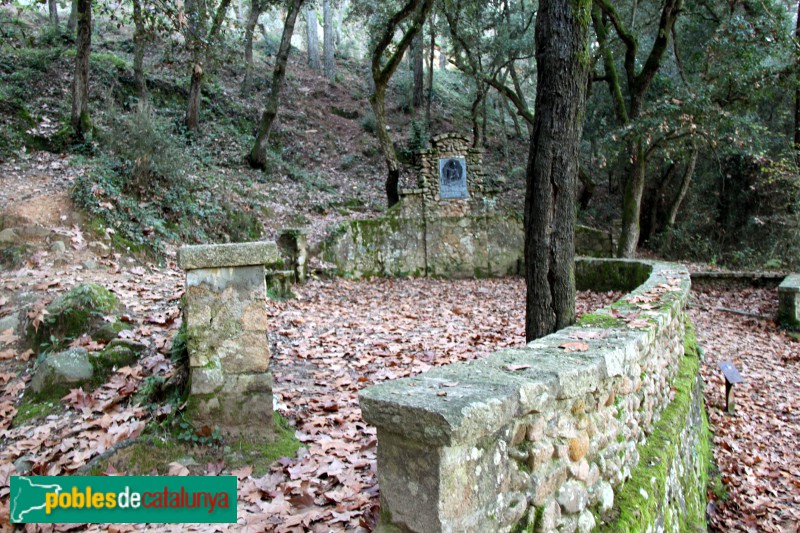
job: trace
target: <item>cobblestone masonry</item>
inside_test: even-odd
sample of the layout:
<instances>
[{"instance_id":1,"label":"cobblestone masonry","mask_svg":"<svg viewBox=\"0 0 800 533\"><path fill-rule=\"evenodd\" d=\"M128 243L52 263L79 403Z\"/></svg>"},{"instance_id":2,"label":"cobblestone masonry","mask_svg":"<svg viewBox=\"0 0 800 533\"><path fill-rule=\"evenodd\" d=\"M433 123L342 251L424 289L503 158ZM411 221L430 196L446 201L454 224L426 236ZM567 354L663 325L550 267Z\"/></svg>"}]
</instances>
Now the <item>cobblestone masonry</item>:
<instances>
[{"instance_id":1,"label":"cobblestone masonry","mask_svg":"<svg viewBox=\"0 0 800 533\"><path fill-rule=\"evenodd\" d=\"M785 278L778 288L779 298L779 320L786 326L790 328L800 328L800 274L791 274Z\"/></svg>"},{"instance_id":2,"label":"cobblestone masonry","mask_svg":"<svg viewBox=\"0 0 800 533\"><path fill-rule=\"evenodd\" d=\"M191 387L188 414L195 424L218 425L231 434L268 437L272 430L272 381L269 369L270 352L267 340L268 319L266 308L265 265L279 261L278 247L272 242L181 247L178 256L180 266L186 270L186 290L183 307L191 374Z\"/></svg>"},{"instance_id":3,"label":"cobblestone masonry","mask_svg":"<svg viewBox=\"0 0 800 533\"><path fill-rule=\"evenodd\" d=\"M613 308L624 311L635 303L649 300L655 309L638 312L649 324L632 329L606 309L585 317L584 324L568 328L528 344L524 349L504 349L482 360L439 367L417 377L388 382L361 391L360 400L363 417L378 429L378 474L381 491L381 530L426 532L506 531L525 526L537 531L588 531L615 519L614 498L639 465L640 454L671 401L683 362L694 357L684 357L685 308L690 285L688 272L678 265L624 261L587 260L575 272L584 276L594 270L601 273L615 263L627 277L638 277L632 285L642 284ZM688 495L706 494L694 486L703 482L704 463L696 449L702 429L702 396L696 386L696 360L684 410L670 414L669 423L685 429L685 435L668 445L674 452L661 489L651 492L666 495L650 524L642 516L641 531L676 530L668 517L686 510ZM582 339L590 350L567 352L562 346ZM631 280L619 279L620 285L631 285ZM653 476L653 487L660 482Z\"/></svg>"}]
</instances>

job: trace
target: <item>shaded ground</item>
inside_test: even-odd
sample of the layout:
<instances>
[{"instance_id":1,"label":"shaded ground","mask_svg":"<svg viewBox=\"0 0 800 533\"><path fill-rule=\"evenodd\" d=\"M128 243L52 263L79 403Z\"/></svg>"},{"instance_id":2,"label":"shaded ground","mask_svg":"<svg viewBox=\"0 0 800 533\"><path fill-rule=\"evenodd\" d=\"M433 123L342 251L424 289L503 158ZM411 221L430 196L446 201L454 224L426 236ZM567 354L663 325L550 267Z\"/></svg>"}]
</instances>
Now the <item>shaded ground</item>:
<instances>
[{"instance_id":1,"label":"shaded ground","mask_svg":"<svg viewBox=\"0 0 800 533\"><path fill-rule=\"evenodd\" d=\"M800 524L800 391L795 383L800 372L800 343L779 329L772 320L765 320L718 311L706 311L695 308L691 310L699 342L705 350L705 361L700 371L706 384L705 393L708 413L714 436L714 456L719 468L719 479L713 483L710 492L709 516L714 529L720 531L797 531ZM739 310L759 315L775 316L777 312L777 292L773 289L747 289L735 291L706 290L693 292L693 302L709 308L720 307ZM718 363L726 360L733 361L746 381L736 387L736 415L725 415L724 382Z\"/></svg>"}]
</instances>

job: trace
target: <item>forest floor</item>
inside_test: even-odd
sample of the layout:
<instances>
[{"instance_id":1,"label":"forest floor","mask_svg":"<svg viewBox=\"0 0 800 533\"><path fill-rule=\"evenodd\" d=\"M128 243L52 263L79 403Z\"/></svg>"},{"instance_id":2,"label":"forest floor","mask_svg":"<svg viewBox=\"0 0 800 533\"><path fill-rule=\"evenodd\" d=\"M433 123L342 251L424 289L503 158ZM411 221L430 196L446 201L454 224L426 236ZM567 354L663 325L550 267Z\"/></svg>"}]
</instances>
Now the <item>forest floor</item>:
<instances>
[{"instance_id":1,"label":"forest floor","mask_svg":"<svg viewBox=\"0 0 800 533\"><path fill-rule=\"evenodd\" d=\"M17 330L0 332L0 427L3 431L0 470L0 518L8 520L8 479L20 467L41 474L69 474L91 463L97 472L109 474L155 473L176 475L233 473L239 477L239 530L311 531L372 530L378 515L375 430L361 420L357 392L370 384L423 372L434 365L480 357L500 348L524 344L524 285L521 279L467 281L417 280L314 280L296 290L296 299L269 303L277 410L291 422L303 446L296 456L282 458L270 465L231 464L200 446L173 449L145 471L123 452L105 454L101 463L94 459L117 444L139 436L148 422L168 417L171 413L136 404L130 400L151 375L170 376L174 369L166 354L180 322L178 301L183 289L183 274L172 262L160 267L114 253L101 257L78 225L53 228L71 238L66 257L35 249L23 268L4 272L0 293L0 317L23 310L32 318L44 303L78 283L94 281L118 294L134 327L128 337L148 345L147 354L135 366L120 368L97 390L73 390L44 417L17 424L13 422L34 363ZM709 511L713 527L720 531L796 531L800 515L800 450L796 447L800 426L800 390L791 384L800 367L800 346L771 321L692 307L691 313L706 357L702 369L709 415L714 433L714 456L720 472L711 485ZM692 303L706 308L727 307L772 317L776 313L776 290L694 290ZM722 385L717 361L732 359L747 381L737 389L737 415L723 415ZM620 295L583 293L578 296L580 313L605 305ZM146 527L123 525L116 532Z\"/></svg>"}]
</instances>

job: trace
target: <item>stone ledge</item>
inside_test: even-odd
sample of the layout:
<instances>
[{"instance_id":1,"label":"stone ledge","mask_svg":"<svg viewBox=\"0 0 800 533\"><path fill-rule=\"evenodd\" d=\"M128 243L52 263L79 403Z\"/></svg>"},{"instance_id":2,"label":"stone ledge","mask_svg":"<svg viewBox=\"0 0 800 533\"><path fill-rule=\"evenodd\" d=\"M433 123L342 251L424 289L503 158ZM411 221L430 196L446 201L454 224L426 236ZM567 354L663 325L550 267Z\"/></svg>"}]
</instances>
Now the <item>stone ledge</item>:
<instances>
[{"instance_id":1,"label":"stone ledge","mask_svg":"<svg viewBox=\"0 0 800 533\"><path fill-rule=\"evenodd\" d=\"M185 270L230 267L264 265L278 262L281 257L276 243L267 241L257 242L184 246L178 250L178 265Z\"/></svg>"},{"instance_id":2,"label":"stone ledge","mask_svg":"<svg viewBox=\"0 0 800 533\"><path fill-rule=\"evenodd\" d=\"M800 274L790 274L782 281L778 288L779 292L796 293L800 292Z\"/></svg>"}]
</instances>

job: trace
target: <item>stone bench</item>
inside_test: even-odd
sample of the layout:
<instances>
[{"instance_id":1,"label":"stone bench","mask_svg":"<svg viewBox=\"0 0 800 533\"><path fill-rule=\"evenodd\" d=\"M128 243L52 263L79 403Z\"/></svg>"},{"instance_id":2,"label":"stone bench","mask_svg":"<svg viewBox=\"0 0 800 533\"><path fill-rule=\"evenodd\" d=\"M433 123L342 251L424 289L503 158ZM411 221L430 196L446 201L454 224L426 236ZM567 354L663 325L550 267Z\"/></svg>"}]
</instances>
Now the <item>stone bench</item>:
<instances>
[{"instance_id":1,"label":"stone bench","mask_svg":"<svg viewBox=\"0 0 800 533\"><path fill-rule=\"evenodd\" d=\"M800 328L800 274L791 274L785 278L778 288L779 300L779 319L782 324L792 329L796 329Z\"/></svg>"},{"instance_id":2,"label":"stone bench","mask_svg":"<svg viewBox=\"0 0 800 533\"><path fill-rule=\"evenodd\" d=\"M672 442L668 471L686 473L678 477L666 476L668 486L650 485L650 473L645 474L649 495L666 521L687 509L705 515L705 487L700 485L707 458L696 452L703 438L702 397L696 372L697 358L684 357L685 311L690 285L688 272L678 265L629 261L581 260L575 275L587 276L589 270L609 281L611 269L618 269L617 284L638 287L611 310L606 308L584 318L583 322L537 340L520 349L504 349L480 360L439 367L418 376L379 384L359 393L363 418L378 429L378 479L381 490L381 531L449 532L590 530L599 525L595 519L608 514L618 491L639 463L640 453L675 394L683 394L678 414L666 421L672 431L684 432ZM674 388L679 375L689 375L681 391ZM618 316L637 314L632 328ZM642 530L655 525L642 523Z\"/></svg>"},{"instance_id":3,"label":"stone bench","mask_svg":"<svg viewBox=\"0 0 800 533\"><path fill-rule=\"evenodd\" d=\"M178 263L186 272L186 290L183 303L183 312L190 363L191 386L187 414L196 426L206 424L213 428L218 425L225 432L234 435L271 436L273 427L272 377L269 370L270 354L267 336L268 320L266 300L265 265L280 262L278 246L272 241L215 245L187 246L178 249Z\"/></svg>"}]
</instances>

